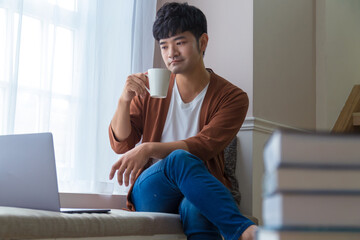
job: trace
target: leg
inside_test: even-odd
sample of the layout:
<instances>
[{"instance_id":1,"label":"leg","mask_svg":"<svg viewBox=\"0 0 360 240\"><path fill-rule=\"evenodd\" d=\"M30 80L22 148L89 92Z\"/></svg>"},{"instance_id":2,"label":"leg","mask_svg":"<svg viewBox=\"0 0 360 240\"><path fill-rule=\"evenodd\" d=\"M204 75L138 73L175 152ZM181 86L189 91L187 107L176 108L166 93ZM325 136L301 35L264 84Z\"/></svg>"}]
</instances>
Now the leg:
<instances>
[{"instance_id":1,"label":"leg","mask_svg":"<svg viewBox=\"0 0 360 240\"><path fill-rule=\"evenodd\" d=\"M244 217L240 212L229 190L219 181L212 175L210 174L202 160L191 154L182 150L176 150L163 160L165 164L165 172L169 180L173 185L178 187L183 195L198 209L200 213L204 216L218 228L225 239L238 239L241 235L249 226L254 224L252 221Z\"/></svg>"},{"instance_id":2,"label":"leg","mask_svg":"<svg viewBox=\"0 0 360 240\"><path fill-rule=\"evenodd\" d=\"M145 170L138 178L135 183L132 191L131 196L132 201L135 206L136 211L160 212L173 213L178 213L178 207L180 203L183 198L183 195L178 188L177 188L170 183L164 171L164 162L163 160L156 163Z\"/></svg>"},{"instance_id":3,"label":"leg","mask_svg":"<svg viewBox=\"0 0 360 240\"><path fill-rule=\"evenodd\" d=\"M136 209L142 211L150 211L148 210L158 211L163 210L167 212L175 212L174 208L179 205L184 196L198 209L201 214L215 225L226 239L238 239L246 228L253 224L250 220L242 216L229 190L219 181L209 173L202 160L191 154L182 150L176 150L170 154L164 159L153 165L150 170L144 171L135 184L132 196L133 201ZM161 175L161 178L155 176Z\"/></svg>"},{"instance_id":4,"label":"leg","mask_svg":"<svg viewBox=\"0 0 360 240\"><path fill-rule=\"evenodd\" d=\"M222 237L217 227L201 214L199 210L190 202L185 198L181 202L179 209L180 216L184 232L189 240L222 240Z\"/></svg>"}]
</instances>

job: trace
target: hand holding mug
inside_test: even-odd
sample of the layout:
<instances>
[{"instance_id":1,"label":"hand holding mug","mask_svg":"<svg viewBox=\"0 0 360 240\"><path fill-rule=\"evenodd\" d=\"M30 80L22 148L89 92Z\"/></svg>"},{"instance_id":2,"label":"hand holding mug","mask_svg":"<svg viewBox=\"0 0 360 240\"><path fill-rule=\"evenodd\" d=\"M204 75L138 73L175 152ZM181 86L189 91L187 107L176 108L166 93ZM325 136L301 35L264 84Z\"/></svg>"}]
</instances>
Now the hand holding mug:
<instances>
[{"instance_id":1,"label":"hand holding mug","mask_svg":"<svg viewBox=\"0 0 360 240\"><path fill-rule=\"evenodd\" d=\"M121 97L124 100L130 102L134 96L144 96L147 90L152 98L165 98L167 95L170 79L171 72L167 69L157 68L153 68L148 70L147 74L139 73L128 76L124 89L123 93ZM146 77L149 81L149 88L146 87Z\"/></svg>"},{"instance_id":2,"label":"hand holding mug","mask_svg":"<svg viewBox=\"0 0 360 240\"><path fill-rule=\"evenodd\" d=\"M145 96L146 92L146 86L147 76L143 73L137 73L135 74L129 75L127 78L121 98L122 99L127 102L129 102L136 96Z\"/></svg>"}]
</instances>

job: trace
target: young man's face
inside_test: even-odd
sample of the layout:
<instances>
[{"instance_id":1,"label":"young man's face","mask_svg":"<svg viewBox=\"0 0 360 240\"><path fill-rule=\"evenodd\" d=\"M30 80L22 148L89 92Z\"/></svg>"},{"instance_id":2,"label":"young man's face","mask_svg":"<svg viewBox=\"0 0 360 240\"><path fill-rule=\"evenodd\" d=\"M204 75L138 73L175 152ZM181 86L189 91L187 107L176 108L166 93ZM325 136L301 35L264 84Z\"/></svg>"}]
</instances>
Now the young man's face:
<instances>
[{"instance_id":1,"label":"young man's face","mask_svg":"<svg viewBox=\"0 0 360 240\"><path fill-rule=\"evenodd\" d=\"M198 64L202 64L203 58L203 51L205 51L206 45L203 44L201 40L197 41L194 35L191 32L187 31L182 33L177 34L169 38L164 39L160 39L159 43L163 60L169 70L175 74L179 74L186 73L199 66Z\"/></svg>"}]
</instances>

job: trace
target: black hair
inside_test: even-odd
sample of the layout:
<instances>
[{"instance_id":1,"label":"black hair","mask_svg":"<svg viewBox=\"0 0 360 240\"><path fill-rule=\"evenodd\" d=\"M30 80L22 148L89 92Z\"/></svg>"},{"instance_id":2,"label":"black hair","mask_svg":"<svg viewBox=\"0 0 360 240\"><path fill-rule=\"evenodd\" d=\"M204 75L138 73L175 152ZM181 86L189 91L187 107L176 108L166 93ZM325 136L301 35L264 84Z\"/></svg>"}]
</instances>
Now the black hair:
<instances>
[{"instance_id":1,"label":"black hair","mask_svg":"<svg viewBox=\"0 0 360 240\"><path fill-rule=\"evenodd\" d=\"M195 37L197 41L203 33L207 33L207 22L205 16L201 10L193 6L188 5L188 3L177 3L173 2L164 4L158 11L156 15L156 19L153 26L153 34L154 38L158 41L162 39L168 38L180 33L187 31L190 31Z\"/></svg>"}]
</instances>

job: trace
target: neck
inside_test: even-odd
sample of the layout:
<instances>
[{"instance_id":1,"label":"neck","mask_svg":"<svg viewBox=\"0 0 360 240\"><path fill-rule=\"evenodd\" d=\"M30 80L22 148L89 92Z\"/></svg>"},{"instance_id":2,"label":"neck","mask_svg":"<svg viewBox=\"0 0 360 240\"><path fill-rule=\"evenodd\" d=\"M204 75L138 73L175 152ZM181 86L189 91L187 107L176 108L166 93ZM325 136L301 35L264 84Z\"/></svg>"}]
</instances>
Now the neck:
<instances>
[{"instance_id":1,"label":"neck","mask_svg":"<svg viewBox=\"0 0 360 240\"><path fill-rule=\"evenodd\" d=\"M183 101L186 103L187 102L191 102L204 88L209 82L210 80L210 73L206 70L205 66L201 68L197 68L192 71L188 73L182 74L177 74L176 77L176 81L178 89Z\"/></svg>"}]
</instances>

